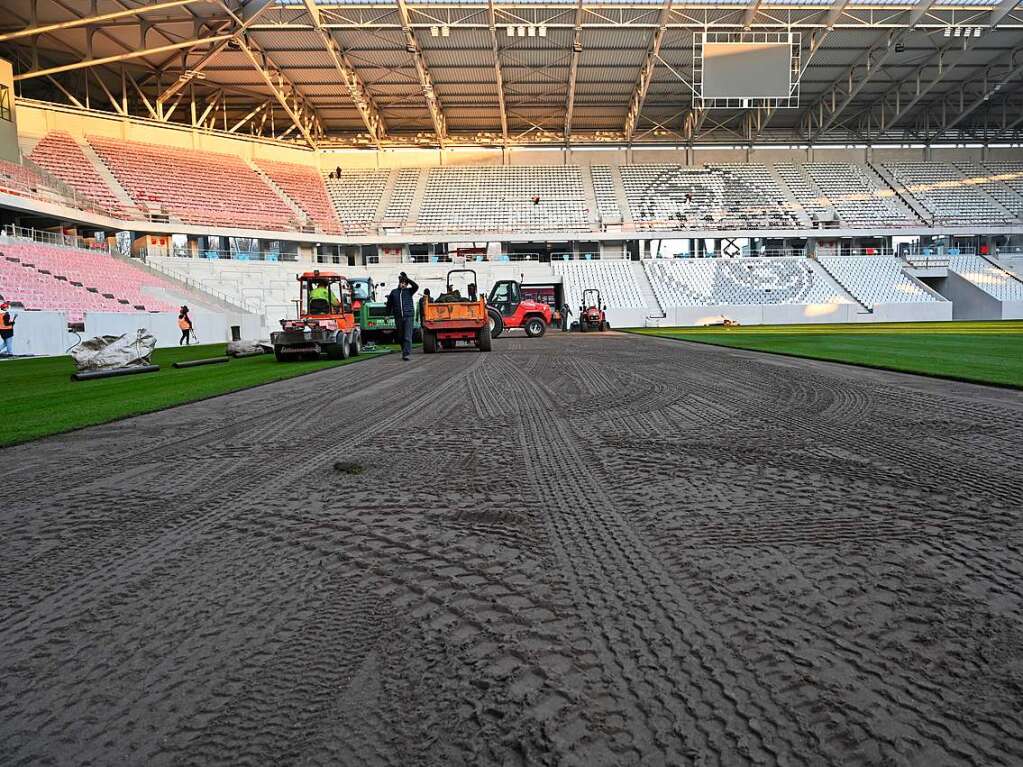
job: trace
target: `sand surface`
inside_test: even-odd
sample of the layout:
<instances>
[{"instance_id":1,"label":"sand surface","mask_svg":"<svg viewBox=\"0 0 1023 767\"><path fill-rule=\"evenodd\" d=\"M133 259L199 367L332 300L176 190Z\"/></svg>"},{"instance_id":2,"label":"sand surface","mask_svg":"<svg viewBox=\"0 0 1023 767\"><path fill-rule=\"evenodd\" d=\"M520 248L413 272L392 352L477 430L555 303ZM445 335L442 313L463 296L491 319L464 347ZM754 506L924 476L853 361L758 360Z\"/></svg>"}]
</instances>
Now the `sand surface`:
<instances>
[{"instance_id":1,"label":"sand surface","mask_svg":"<svg viewBox=\"0 0 1023 767\"><path fill-rule=\"evenodd\" d=\"M489 356L473 352L382 359L0 451L0 764L645 765L1019 765L1023 757L1023 395L1008 391L655 339L550 334L541 340L499 338ZM363 474L338 472L336 462L358 462Z\"/></svg>"}]
</instances>

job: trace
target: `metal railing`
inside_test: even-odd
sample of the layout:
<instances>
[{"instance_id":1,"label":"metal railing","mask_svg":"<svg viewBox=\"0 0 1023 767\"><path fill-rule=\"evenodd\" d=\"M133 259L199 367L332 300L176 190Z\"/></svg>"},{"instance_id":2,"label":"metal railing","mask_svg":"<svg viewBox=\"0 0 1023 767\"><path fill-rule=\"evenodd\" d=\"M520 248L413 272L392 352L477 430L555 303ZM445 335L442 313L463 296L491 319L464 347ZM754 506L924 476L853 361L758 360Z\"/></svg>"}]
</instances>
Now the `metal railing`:
<instances>
[{"instance_id":1,"label":"metal railing","mask_svg":"<svg viewBox=\"0 0 1023 767\"><path fill-rule=\"evenodd\" d=\"M196 258L202 260L230 260L242 262L294 262L299 260L297 253L240 251L235 251L215 249L200 249L193 253L191 248L180 246L172 246L170 250L160 247L147 246L144 252L146 260L150 257Z\"/></svg>"},{"instance_id":2,"label":"metal railing","mask_svg":"<svg viewBox=\"0 0 1023 767\"><path fill-rule=\"evenodd\" d=\"M105 244L90 245L81 237L9 224L0 231L3 236L9 238L36 242L56 247L105 252L111 252L111 248Z\"/></svg>"}]
</instances>

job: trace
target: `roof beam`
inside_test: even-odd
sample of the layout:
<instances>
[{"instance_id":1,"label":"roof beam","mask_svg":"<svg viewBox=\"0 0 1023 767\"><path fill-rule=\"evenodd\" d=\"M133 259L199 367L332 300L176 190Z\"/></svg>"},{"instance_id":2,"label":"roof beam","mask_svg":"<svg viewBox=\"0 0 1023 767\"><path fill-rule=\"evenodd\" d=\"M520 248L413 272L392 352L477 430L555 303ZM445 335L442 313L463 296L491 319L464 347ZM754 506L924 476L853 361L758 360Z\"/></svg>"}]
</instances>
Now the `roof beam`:
<instances>
[{"instance_id":1,"label":"roof beam","mask_svg":"<svg viewBox=\"0 0 1023 767\"><path fill-rule=\"evenodd\" d=\"M1019 3L1019 0L1003 0L991 11L988 22L991 28L995 28L1003 21L1005 17L1015 9Z\"/></svg>"},{"instance_id":2,"label":"roof beam","mask_svg":"<svg viewBox=\"0 0 1023 767\"><path fill-rule=\"evenodd\" d=\"M174 50L199 46L204 44L228 39L231 35L218 35L198 40L194 39L171 44L104 57L89 59L51 68L31 71L14 77L14 81L21 81L64 72L134 59Z\"/></svg>"},{"instance_id":3,"label":"roof beam","mask_svg":"<svg viewBox=\"0 0 1023 767\"><path fill-rule=\"evenodd\" d=\"M577 0L575 13L573 45L567 92L565 120L563 133L566 144L570 141L574 108L578 65L582 47L583 17L583 0Z\"/></svg>"},{"instance_id":4,"label":"roof beam","mask_svg":"<svg viewBox=\"0 0 1023 767\"><path fill-rule=\"evenodd\" d=\"M918 127L927 132L931 123L930 116L937 113L939 119L936 132L929 137L932 141L958 125L967 117L979 108L990 101L991 97L999 93L1009 82L1023 73L1023 48L1018 48L1008 52L1004 58L993 62L986 69L982 78L971 77L969 81L965 82L954 92L942 96L937 105L927 110L924 121ZM972 93L973 87L978 85L979 89Z\"/></svg>"},{"instance_id":5,"label":"roof beam","mask_svg":"<svg viewBox=\"0 0 1023 767\"><path fill-rule=\"evenodd\" d=\"M185 5L193 4L204 0L165 0L161 2L151 3L142 6L88 17L80 17L65 21L47 24L0 35L0 42L52 32L65 30L88 25L101 24L108 21L127 16L134 16L144 13Z\"/></svg>"},{"instance_id":6,"label":"roof beam","mask_svg":"<svg viewBox=\"0 0 1023 767\"><path fill-rule=\"evenodd\" d=\"M506 145L509 140L509 134L504 89L504 83L496 25L496 16L494 0L488 0L488 12L489 30L494 58L497 94L503 141Z\"/></svg>"},{"instance_id":7,"label":"roof beam","mask_svg":"<svg viewBox=\"0 0 1023 767\"><path fill-rule=\"evenodd\" d=\"M752 23L760 9L763 0L751 0L745 9L742 22L742 26L744 30L750 30Z\"/></svg>"},{"instance_id":8,"label":"roof beam","mask_svg":"<svg viewBox=\"0 0 1023 767\"><path fill-rule=\"evenodd\" d=\"M329 30L325 27L315 0L304 0L307 10L330 58L335 69L338 73L349 96L358 111L367 131L375 145L379 148L382 140L386 135L386 126L378 106L369 92L363 80L348 57Z\"/></svg>"},{"instance_id":9,"label":"roof beam","mask_svg":"<svg viewBox=\"0 0 1023 767\"><path fill-rule=\"evenodd\" d=\"M443 148L447 135L447 124L433 85L431 76L421 49L416 38L412 25L408 7L405 0L396 0L402 27L406 41L406 49L413 59L424 98L429 110L439 144Z\"/></svg>"},{"instance_id":10,"label":"roof beam","mask_svg":"<svg viewBox=\"0 0 1023 767\"><path fill-rule=\"evenodd\" d=\"M825 91L822 96L807 109L800 118L800 124L804 126L804 133L811 142L830 128L842 113L895 52L896 47L929 10L936 0L919 0L912 10L906 27L886 32L850 66L844 75L836 80Z\"/></svg>"},{"instance_id":11,"label":"roof beam","mask_svg":"<svg viewBox=\"0 0 1023 767\"><path fill-rule=\"evenodd\" d=\"M264 52L256 47L254 43L239 38L238 43L242 52L248 57L254 69L258 72L265 83L311 148L316 149L316 138L324 135L322 124L314 109L309 105L293 83L269 60Z\"/></svg>"},{"instance_id":12,"label":"roof beam","mask_svg":"<svg viewBox=\"0 0 1023 767\"><path fill-rule=\"evenodd\" d=\"M658 25L650 42L645 59L636 82L629 105L624 126L624 132L627 144L631 141L641 113L652 78L655 67L667 28L667 24L672 8L673 0L664 0L661 9L658 19Z\"/></svg>"}]
</instances>

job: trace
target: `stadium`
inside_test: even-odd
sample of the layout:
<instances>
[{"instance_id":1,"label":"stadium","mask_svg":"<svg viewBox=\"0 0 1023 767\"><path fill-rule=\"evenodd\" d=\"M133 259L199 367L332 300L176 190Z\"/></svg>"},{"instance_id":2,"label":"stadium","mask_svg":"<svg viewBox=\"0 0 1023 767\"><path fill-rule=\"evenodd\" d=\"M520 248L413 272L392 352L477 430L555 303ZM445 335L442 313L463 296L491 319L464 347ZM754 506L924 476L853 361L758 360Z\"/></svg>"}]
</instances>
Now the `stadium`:
<instances>
[{"instance_id":1,"label":"stadium","mask_svg":"<svg viewBox=\"0 0 1023 767\"><path fill-rule=\"evenodd\" d=\"M567 0L4 0L0 19L0 764L665 765L1023 764L1023 510L1023 11L1014 0L749 0L742 2Z\"/></svg>"}]
</instances>

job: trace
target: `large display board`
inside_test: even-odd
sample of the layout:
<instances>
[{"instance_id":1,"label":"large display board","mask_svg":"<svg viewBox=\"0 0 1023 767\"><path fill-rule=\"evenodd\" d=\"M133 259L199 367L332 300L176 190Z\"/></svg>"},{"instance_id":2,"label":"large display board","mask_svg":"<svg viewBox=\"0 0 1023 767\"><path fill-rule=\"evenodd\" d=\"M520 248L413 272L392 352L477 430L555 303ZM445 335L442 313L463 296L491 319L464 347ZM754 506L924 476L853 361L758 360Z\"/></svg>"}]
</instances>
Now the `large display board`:
<instances>
[{"instance_id":1,"label":"large display board","mask_svg":"<svg viewBox=\"0 0 1023 767\"><path fill-rule=\"evenodd\" d=\"M792 58L791 45L787 42L716 42L706 41L703 46L702 96L706 99L767 98L787 98L791 91Z\"/></svg>"}]
</instances>

